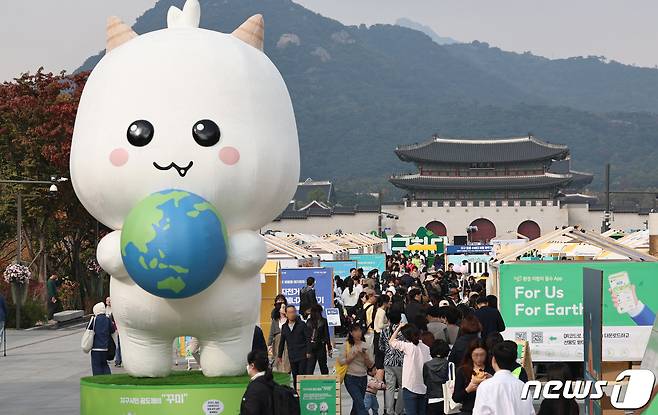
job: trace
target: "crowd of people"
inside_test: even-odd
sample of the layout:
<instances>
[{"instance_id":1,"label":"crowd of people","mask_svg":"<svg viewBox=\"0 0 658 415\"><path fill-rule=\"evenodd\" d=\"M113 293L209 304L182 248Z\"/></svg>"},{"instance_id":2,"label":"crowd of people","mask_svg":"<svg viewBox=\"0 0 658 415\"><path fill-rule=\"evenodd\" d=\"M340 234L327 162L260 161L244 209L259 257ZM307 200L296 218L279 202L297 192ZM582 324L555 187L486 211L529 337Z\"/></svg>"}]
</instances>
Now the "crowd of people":
<instances>
[{"instance_id":1,"label":"crowd of people","mask_svg":"<svg viewBox=\"0 0 658 415\"><path fill-rule=\"evenodd\" d=\"M382 390L385 415L444 414L444 399L450 399L463 414L535 414L532 401L521 400L521 390L529 375L518 362L516 343L504 340L501 334L506 327L498 308L497 298L486 293L486 273L478 280L469 274L467 266L440 263L428 264L431 259L418 254L408 257L401 254L388 256L386 271L371 270L366 276L361 269L352 269L347 277L335 276L334 287L335 306L341 310L341 324L336 333L346 336L345 344L337 358L337 365L346 366L343 383L353 402L351 414L380 414L377 396ZM268 343L271 353L276 354L275 370L291 371L295 383L298 374L312 374L317 362L323 375L329 372L325 361L332 350L326 321L322 316L322 307L315 302L314 279L309 277L306 288L300 292L300 317L282 294L276 298L272 315L272 329ZM450 379L451 366L454 374L450 396L444 397L444 386ZM540 413L554 413L543 407Z\"/></svg>"},{"instance_id":2,"label":"crowd of people","mask_svg":"<svg viewBox=\"0 0 658 415\"><path fill-rule=\"evenodd\" d=\"M495 295L487 295L485 281L468 274L468 267L437 263L428 264L428 259L418 254L411 257L397 254L387 257L386 270L380 274L375 268L365 276L362 269L352 269L346 278L336 275L334 282L334 306L340 310L341 326L335 327L337 335L345 336L344 344L336 360L336 370L352 400L351 415L380 414L378 395L382 395L385 415L444 414L444 408L452 408L449 413L474 414L535 414L532 399L521 400L521 391L528 378L525 368L518 363L517 344L502 337L505 326ZM272 371L291 373L295 390L298 375L313 374L318 367L321 374L329 374L328 358L333 356L334 348L327 319L323 315L323 308L317 301L314 277L309 277L299 295L299 311L282 293L276 296L271 313L271 328L266 343L259 328L255 329L253 350L249 353L247 370L252 380L243 400L242 414L267 414L273 401L262 397L271 395ZM101 302L94 307L95 323L89 325L97 333L91 357L94 374L110 373L107 361L114 326L109 300L106 308ZM543 401L539 414L578 414L578 407L574 400ZM549 369L549 375L558 380L570 379L569 366L557 364ZM340 366L345 369L341 376Z\"/></svg>"}]
</instances>

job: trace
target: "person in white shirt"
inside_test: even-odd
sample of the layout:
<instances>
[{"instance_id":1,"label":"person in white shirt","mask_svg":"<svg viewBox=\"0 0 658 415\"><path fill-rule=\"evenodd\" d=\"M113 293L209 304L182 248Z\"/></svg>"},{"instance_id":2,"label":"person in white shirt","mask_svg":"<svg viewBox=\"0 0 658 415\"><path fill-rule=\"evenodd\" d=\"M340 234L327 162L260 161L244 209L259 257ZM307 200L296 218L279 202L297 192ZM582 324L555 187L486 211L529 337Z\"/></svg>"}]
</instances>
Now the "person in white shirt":
<instances>
[{"instance_id":1,"label":"person in white shirt","mask_svg":"<svg viewBox=\"0 0 658 415\"><path fill-rule=\"evenodd\" d=\"M472 414L485 415L535 415L532 399L521 399L524 383L513 375L510 371L516 366L517 352L517 346L515 342L509 341L504 341L494 346L492 364L496 372L492 378L484 381L479 385Z\"/></svg>"},{"instance_id":2,"label":"person in white shirt","mask_svg":"<svg viewBox=\"0 0 658 415\"><path fill-rule=\"evenodd\" d=\"M341 298L345 307L347 312L349 313L353 307L357 305L358 301L359 295L362 291L362 287L359 285L355 285L353 280L349 279L346 282L346 287L341 294Z\"/></svg>"},{"instance_id":3,"label":"person in white shirt","mask_svg":"<svg viewBox=\"0 0 658 415\"><path fill-rule=\"evenodd\" d=\"M426 397L427 389L423 377L423 367L425 363L431 360L429 347L420 341L420 331L414 324L408 324L404 325L400 325L390 337L389 343L392 348L403 352L404 356L402 370L402 395L406 415L425 415L427 403ZM398 333L402 330L403 337L408 341L403 341L397 340Z\"/></svg>"}]
</instances>

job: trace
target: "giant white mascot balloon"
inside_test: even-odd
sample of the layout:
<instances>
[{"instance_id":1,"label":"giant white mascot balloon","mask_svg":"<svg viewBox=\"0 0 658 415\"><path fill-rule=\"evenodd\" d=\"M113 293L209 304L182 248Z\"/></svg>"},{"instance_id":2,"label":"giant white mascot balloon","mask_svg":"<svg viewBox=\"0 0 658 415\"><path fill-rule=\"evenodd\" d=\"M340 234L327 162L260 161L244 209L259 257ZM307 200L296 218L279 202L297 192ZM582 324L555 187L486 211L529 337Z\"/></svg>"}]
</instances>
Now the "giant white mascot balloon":
<instances>
[{"instance_id":1,"label":"giant white mascot balloon","mask_svg":"<svg viewBox=\"0 0 658 415\"><path fill-rule=\"evenodd\" d=\"M172 339L183 334L200 339L202 368L206 377L243 374L260 305L260 280L257 274L267 258L265 244L257 231L283 210L292 197L299 175L299 152L296 125L289 94L279 71L263 52L263 18L254 15L229 35L199 28L200 10L198 0L188 0L182 10L172 7L167 15L168 28L139 36L115 17L108 20L107 52L90 75L79 104L71 151L71 172L76 195L92 215L114 231L102 239L96 252L101 267L111 274L112 306L119 330L123 361L130 375L142 377L164 377L171 372Z\"/></svg>"}]
</instances>

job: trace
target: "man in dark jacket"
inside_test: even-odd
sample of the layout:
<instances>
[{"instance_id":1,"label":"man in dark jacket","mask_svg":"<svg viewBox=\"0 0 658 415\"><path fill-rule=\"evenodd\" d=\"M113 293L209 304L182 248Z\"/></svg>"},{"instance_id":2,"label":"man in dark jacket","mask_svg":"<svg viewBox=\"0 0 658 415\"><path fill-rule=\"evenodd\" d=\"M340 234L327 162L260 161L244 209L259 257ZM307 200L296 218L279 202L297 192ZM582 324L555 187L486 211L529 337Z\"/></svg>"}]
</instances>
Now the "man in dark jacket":
<instances>
[{"instance_id":1,"label":"man in dark jacket","mask_svg":"<svg viewBox=\"0 0 658 415\"><path fill-rule=\"evenodd\" d=\"M314 286L315 282L315 277L307 277L307 286L300 290L300 314L303 316L307 316L310 310L313 305L318 304L315 290Z\"/></svg>"},{"instance_id":2,"label":"man in dark jacket","mask_svg":"<svg viewBox=\"0 0 658 415\"><path fill-rule=\"evenodd\" d=\"M421 301L422 297L422 293L420 289L413 287L409 292L409 302L406 307L405 314L408 322L416 324L416 319L422 310L422 306Z\"/></svg>"},{"instance_id":3,"label":"man in dark jacket","mask_svg":"<svg viewBox=\"0 0 658 415\"><path fill-rule=\"evenodd\" d=\"M273 412L273 388L274 386L271 372L269 370L269 363L266 352L252 350L247 357L247 366L248 374L251 379L243 396L240 411L240 415L271 415Z\"/></svg>"},{"instance_id":4,"label":"man in dark jacket","mask_svg":"<svg viewBox=\"0 0 658 415\"><path fill-rule=\"evenodd\" d=\"M489 334L496 332L502 333L506 327L501 314L498 309L489 306L487 296L479 296L477 302L477 308L473 313L479 320L482 326L481 338L486 339Z\"/></svg>"},{"instance_id":5,"label":"man in dark jacket","mask_svg":"<svg viewBox=\"0 0 658 415\"><path fill-rule=\"evenodd\" d=\"M58 275L52 274L47 282L48 307L47 308L49 321L53 319L54 314L60 310L60 301L58 295L58 288L60 284Z\"/></svg>"},{"instance_id":6,"label":"man in dark jacket","mask_svg":"<svg viewBox=\"0 0 658 415\"><path fill-rule=\"evenodd\" d=\"M286 316L288 321L282 326L279 348L277 354L279 366L281 364L286 343L288 346L288 354L293 380L294 387L296 390L296 379L299 374L305 374L307 366L307 354L309 338L310 336L306 325L297 314L296 308L292 305L288 305L286 309Z\"/></svg>"}]
</instances>

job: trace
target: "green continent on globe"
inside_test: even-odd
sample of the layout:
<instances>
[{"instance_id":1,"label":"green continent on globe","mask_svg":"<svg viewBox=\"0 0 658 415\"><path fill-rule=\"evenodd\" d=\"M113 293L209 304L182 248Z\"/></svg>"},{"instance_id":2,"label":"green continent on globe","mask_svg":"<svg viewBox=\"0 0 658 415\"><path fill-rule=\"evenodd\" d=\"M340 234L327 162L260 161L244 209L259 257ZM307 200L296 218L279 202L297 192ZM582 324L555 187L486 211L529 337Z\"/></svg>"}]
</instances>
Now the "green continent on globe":
<instances>
[{"instance_id":1,"label":"green continent on globe","mask_svg":"<svg viewBox=\"0 0 658 415\"><path fill-rule=\"evenodd\" d=\"M183 281L181 277L169 277L157 283L157 288L161 290L167 289L171 290L176 293L178 293L184 289L186 285L184 281Z\"/></svg>"},{"instance_id":2,"label":"green continent on globe","mask_svg":"<svg viewBox=\"0 0 658 415\"><path fill-rule=\"evenodd\" d=\"M220 215L214 206L208 202L202 202L204 203L200 203L194 204L194 206L195 210L187 212L187 215L191 217L196 218L200 213L204 211L209 210L213 211L218 217Z\"/></svg>"},{"instance_id":3,"label":"green continent on globe","mask_svg":"<svg viewBox=\"0 0 658 415\"><path fill-rule=\"evenodd\" d=\"M180 207L180 201L191 195L184 191L171 191L166 193L162 192L156 193L148 197L135 213L139 215L141 226L131 226L122 228L122 254L126 255L127 246L132 243L142 254L149 254L148 244L157 238L157 229L165 214L160 207L172 199L176 207ZM140 255L138 262L144 270L156 269L170 269L179 275L189 273L189 269L179 265L168 264L163 261L167 254L161 250L157 250L160 260L153 256L148 263L144 256ZM157 282L157 289L162 290L169 290L179 294L187 285L181 276L170 276ZM218 210L209 202L193 204L194 209L185 213L192 218L197 218L202 212L210 210L219 216ZM166 218L166 222L161 229L166 231L170 227L169 218ZM222 228L225 238L226 232Z\"/></svg>"},{"instance_id":4,"label":"green continent on globe","mask_svg":"<svg viewBox=\"0 0 658 415\"><path fill-rule=\"evenodd\" d=\"M173 191L168 193L156 193L147 198L139 208L139 213L145 220L147 226L139 227L131 227L122 229L122 255L126 255L126 248L130 242L142 253L148 253L147 244L155 239L157 235L155 227L163 218L164 212L158 207L168 201L173 199L176 207L178 207L180 200L191 195L187 192L181 191Z\"/></svg>"}]
</instances>

